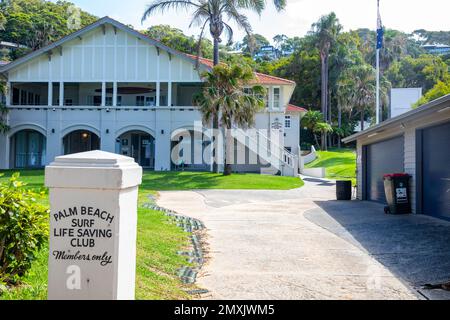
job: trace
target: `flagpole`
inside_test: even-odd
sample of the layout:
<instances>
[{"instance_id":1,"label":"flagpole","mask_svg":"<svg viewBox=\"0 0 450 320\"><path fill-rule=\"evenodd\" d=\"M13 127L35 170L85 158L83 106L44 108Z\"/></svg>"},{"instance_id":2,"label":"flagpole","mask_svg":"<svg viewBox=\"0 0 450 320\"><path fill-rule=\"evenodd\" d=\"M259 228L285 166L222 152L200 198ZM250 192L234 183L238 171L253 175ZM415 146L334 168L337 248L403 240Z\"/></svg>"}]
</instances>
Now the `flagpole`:
<instances>
[{"instance_id":1,"label":"flagpole","mask_svg":"<svg viewBox=\"0 0 450 320\"><path fill-rule=\"evenodd\" d=\"M376 124L379 124L380 122L380 49L377 49L376 52Z\"/></svg>"},{"instance_id":2,"label":"flagpole","mask_svg":"<svg viewBox=\"0 0 450 320\"><path fill-rule=\"evenodd\" d=\"M377 43L376 56L376 124L380 124L380 49ZM378 17L378 21L377 25L380 21L379 10L379 0L377 0ZM377 26L377 30L379 27L381 26Z\"/></svg>"}]
</instances>

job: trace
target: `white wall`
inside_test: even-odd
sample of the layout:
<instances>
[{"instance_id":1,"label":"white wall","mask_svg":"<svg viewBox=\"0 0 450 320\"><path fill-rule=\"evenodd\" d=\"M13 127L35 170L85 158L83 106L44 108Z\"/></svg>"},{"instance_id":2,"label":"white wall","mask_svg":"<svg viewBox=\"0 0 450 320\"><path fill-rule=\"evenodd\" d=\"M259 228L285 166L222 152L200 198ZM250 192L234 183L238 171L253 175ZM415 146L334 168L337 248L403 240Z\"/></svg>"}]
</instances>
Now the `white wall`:
<instances>
[{"instance_id":1,"label":"white wall","mask_svg":"<svg viewBox=\"0 0 450 320\"><path fill-rule=\"evenodd\" d=\"M56 82L60 81L73 82L101 82L106 79L124 82L132 82L175 81L200 82L199 73L194 69L195 65L187 60L174 55L169 56L167 52L159 49L160 55L155 47L121 30L117 29L116 35L112 26L107 26L105 35L100 27L82 36L63 44L61 51L56 49L52 52L51 59L45 54L35 58L9 72L9 81L14 82L25 81L51 81Z\"/></svg>"},{"instance_id":2,"label":"white wall","mask_svg":"<svg viewBox=\"0 0 450 320\"><path fill-rule=\"evenodd\" d=\"M422 95L422 88L391 88L391 96L390 117L392 118L409 111L412 110L412 105L418 101Z\"/></svg>"},{"instance_id":3,"label":"white wall","mask_svg":"<svg viewBox=\"0 0 450 320\"><path fill-rule=\"evenodd\" d=\"M284 132L286 135L284 138L284 146L287 147L291 147L291 152L296 155L298 155L300 151L299 149L300 143L300 113L296 112L289 112L285 114L286 117L286 115L291 117L291 127L289 128L284 128ZM283 127L285 118L283 116Z\"/></svg>"}]
</instances>

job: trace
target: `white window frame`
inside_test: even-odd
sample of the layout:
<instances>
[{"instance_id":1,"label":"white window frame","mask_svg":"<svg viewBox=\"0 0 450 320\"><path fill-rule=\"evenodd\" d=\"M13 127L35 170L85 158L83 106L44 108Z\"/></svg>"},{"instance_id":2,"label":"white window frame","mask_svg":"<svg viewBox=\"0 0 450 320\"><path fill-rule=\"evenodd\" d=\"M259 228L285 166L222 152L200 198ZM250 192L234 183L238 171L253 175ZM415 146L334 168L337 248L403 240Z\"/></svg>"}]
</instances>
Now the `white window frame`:
<instances>
[{"instance_id":1,"label":"white window frame","mask_svg":"<svg viewBox=\"0 0 450 320\"><path fill-rule=\"evenodd\" d=\"M281 99L281 87L279 86L274 86L271 91L272 91L272 109L276 109L278 110L280 109ZM275 90L277 89L279 90L278 97L278 103L276 106L275 101Z\"/></svg>"}]
</instances>

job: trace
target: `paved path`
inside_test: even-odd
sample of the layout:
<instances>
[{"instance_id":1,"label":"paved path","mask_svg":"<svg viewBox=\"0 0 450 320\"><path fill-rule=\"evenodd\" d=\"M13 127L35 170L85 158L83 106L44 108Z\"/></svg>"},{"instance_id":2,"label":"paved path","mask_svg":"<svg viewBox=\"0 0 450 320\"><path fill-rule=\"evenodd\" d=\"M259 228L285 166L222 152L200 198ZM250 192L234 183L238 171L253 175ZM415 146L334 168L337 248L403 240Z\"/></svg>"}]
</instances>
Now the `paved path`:
<instances>
[{"instance_id":1,"label":"paved path","mask_svg":"<svg viewBox=\"0 0 450 320\"><path fill-rule=\"evenodd\" d=\"M210 299L417 299L418 295L375 259L364 249L309 218L308 213L321 208L318 204L334 198L334 184L319 179L307 179L306 185L302 188L288 191L265 191L221 190L160 192L159 205L201 220L205 223L207 230L206 240L209 253L209 261L203 268L197 283L211 292L203 298Z\"/></svg>"}]
</instances>

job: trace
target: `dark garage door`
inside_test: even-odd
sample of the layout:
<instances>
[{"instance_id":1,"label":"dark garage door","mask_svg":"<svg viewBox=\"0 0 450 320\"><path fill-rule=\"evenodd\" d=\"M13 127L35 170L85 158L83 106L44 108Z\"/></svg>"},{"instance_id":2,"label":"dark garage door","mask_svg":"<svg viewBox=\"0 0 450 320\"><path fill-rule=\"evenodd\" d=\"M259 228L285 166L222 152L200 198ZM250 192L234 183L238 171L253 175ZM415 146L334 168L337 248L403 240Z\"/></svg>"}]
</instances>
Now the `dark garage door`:
<instances>
[{"instance_id":1,"label":"dark garage door","mask_svg":"<svg viewBox=\"0 0 450 320\"><path fill-rule=\"evenodd\" d=\"M404 171L404 138L402 136L368 145L366 151L366 194L367 200L386 202L384 191L383 178L383 174L394 173L400 173Z\"/></svg>"},{"instance_id":2,"label":"dark garage door","mask_svg":"<svg viewBox=\"0 0 450 320\"><path fill-rule=\"evenodd\" d=\"M450 218L450 128L450 122L445 124L424 129L422 137L422 171L423 213L430 215Z\"/></svg>"}]
</instances>

